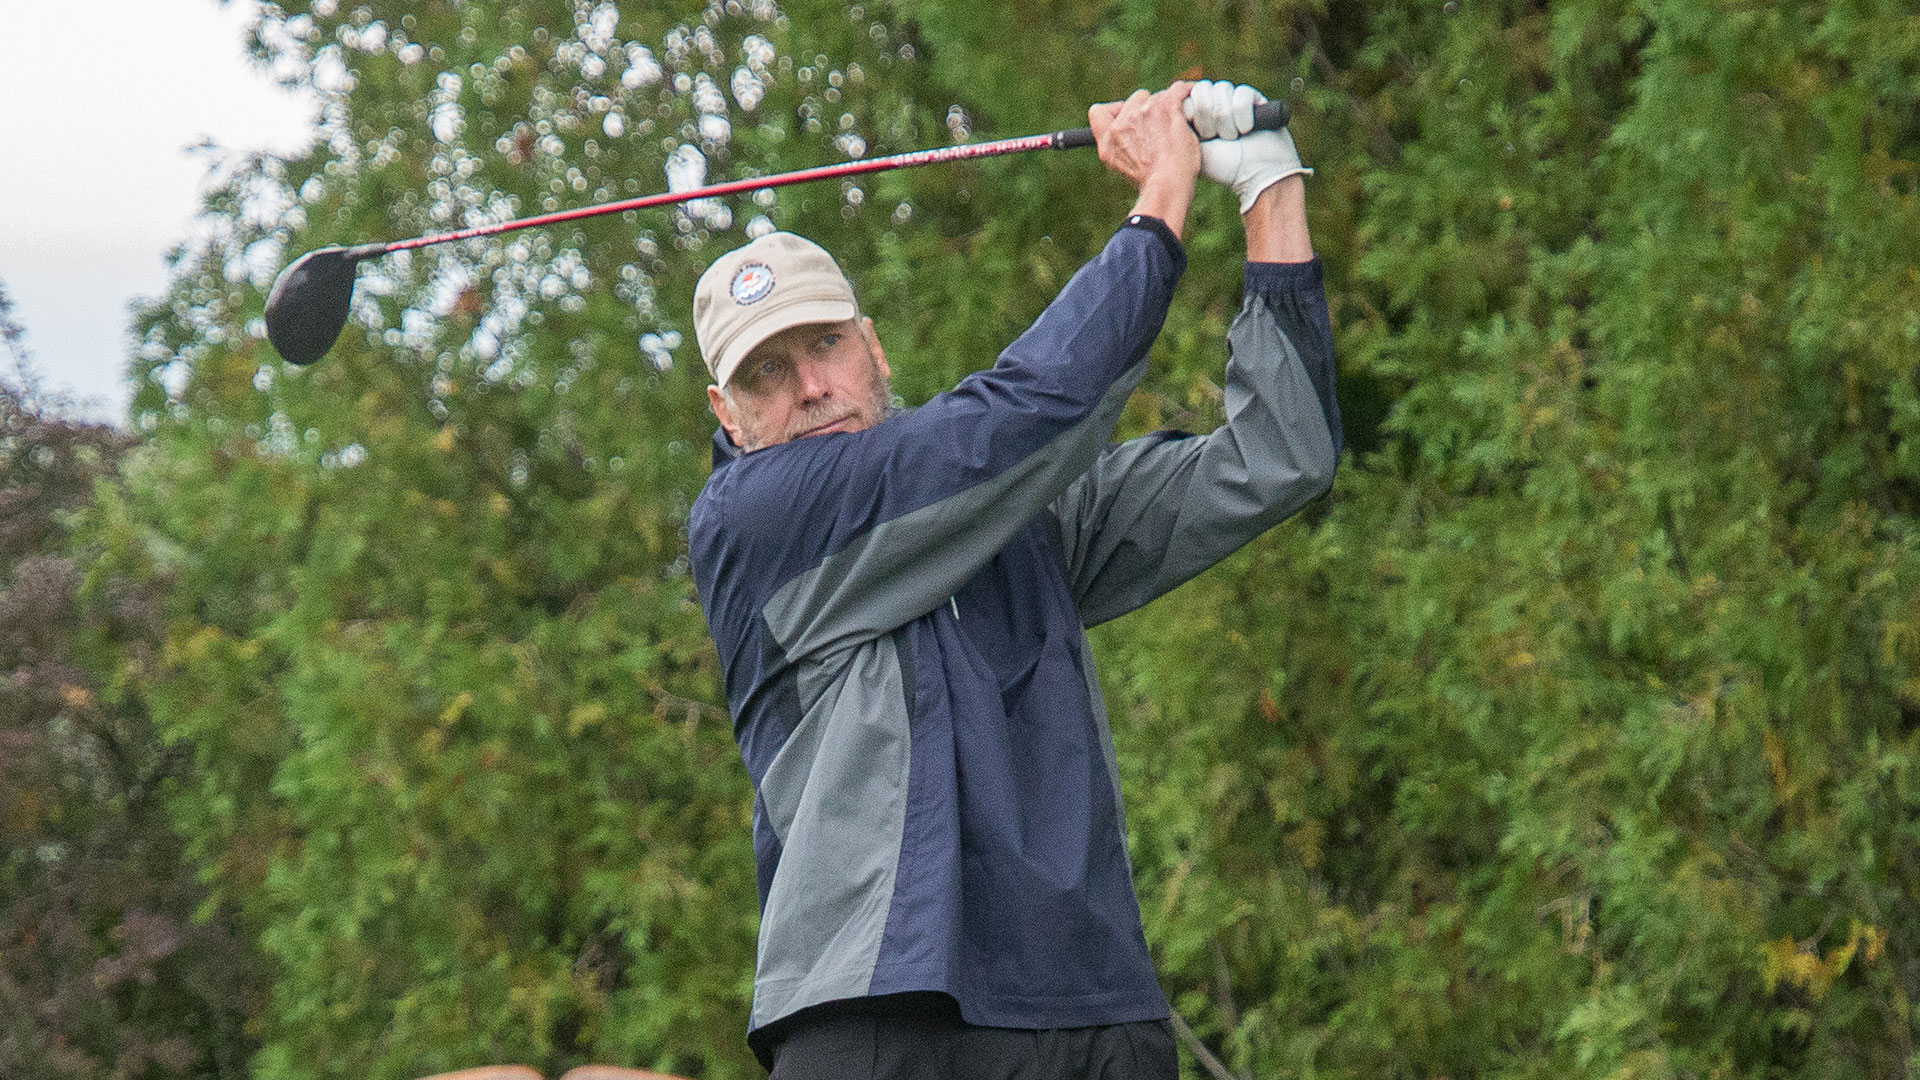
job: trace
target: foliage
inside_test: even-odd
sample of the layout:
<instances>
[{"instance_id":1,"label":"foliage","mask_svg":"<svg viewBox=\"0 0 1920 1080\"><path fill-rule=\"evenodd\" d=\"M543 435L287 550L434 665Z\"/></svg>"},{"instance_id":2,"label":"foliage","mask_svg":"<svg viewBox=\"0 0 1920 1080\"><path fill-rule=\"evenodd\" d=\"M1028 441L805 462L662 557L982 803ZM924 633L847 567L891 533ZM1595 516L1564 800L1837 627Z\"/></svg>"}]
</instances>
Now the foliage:
<instances>
[{"instance_id":1,"label":"foliage","mask_svg":"<svg viewBox=\"0 0 1920 1080\"><path fill-rule=\"evenodd\" d=\"M162 799L183 774L182 762L160 745L136 694L99 660L108 650L135 663L155 645L153 590L105 577L90 596L79 590L84 554L69 543L66 516L85 505L94 484L126 452L128 439L108 428L66 420L26 370L0 382L0 700L0 1074L11 1078L239 1076L251 1047L242 1028L261 987L250 956L224 911L210 906L170 827ZM25 361L24 331L11 319L0 288L0 333L15 361Z\"/></svg>"},{"instance_id":2,"label":"foliage","mask_svg":"<svg viewBox=\"0 0 1920 1080\"><path fill-rule=\"evenodd\" d=\"M1309 110L1304 129L1350 387L1383 392L1392 405L1317 521L1281 532L1159 613L1106 636L1109 671L1136 718L1132 777L1155 930L1178 994L1251 1075L1912 1076L1917 1067L1915 752L1920 750L1915 525L1916 238L1916 40L1899 5L1465 4L1291 13ZM1285 55L1275 52L1206 61L1235 72Z\"/></svg>"},{"instance_id":3,"label":"foliage","mask_svg":"<svg viewBox=\"0 0 1920 1080\"><path fill-rule=\"evenodd\" d=\"M1077 123L1084 104L1202 70L1292 97L1340 347L1351 456L1332 496L1189 587L1098 633L1148 929L1175 1005L1240 1076L1914 1076L1920 988L1920 733L1920 381L1920 30L1895 0L1802 5L1595 0L1336 5L1315 0L841 4L755 0L655 8L547 0L412 4L318 0L266 9L257 48L327 89L319 142L301 159L260 162L213 199L217 242L182 254L172 297L143 316L135 418L147 444L85 521L96 577L156 583L165 642L139 690L194 772L173 817L274 964L255 1068L263 1077L404 1076L491 1060L625 1060L713 1078L755 1075L741 1044L754 924L746 800L681 549L710 426L686 314L696 273L762 216L825 242L859 282L907 399L920 400L988 361L1109 233L1128 197L1089 155L1008 158L392 256L362 276L353 322L326 362L289 370L265 346L258 317L273 270L297 252L654 190L697 146L713 179ZM1224 330L1237 305L1238 227L1226 192L1204 192L1188 237L1191 265L1126 431L1215 423Z\"/></svg>"}]
</instances>

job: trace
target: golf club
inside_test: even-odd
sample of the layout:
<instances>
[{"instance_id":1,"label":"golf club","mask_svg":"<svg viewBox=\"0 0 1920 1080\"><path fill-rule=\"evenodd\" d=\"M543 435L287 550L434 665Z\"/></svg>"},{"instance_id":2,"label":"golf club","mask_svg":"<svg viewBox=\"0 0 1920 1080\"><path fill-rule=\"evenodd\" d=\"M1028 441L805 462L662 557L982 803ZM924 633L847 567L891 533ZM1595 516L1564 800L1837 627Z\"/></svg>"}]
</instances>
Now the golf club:
<instances>
[{"instance_id":1,"label":"golf club","mask_svg":"<svg viewBox=\"0 0 1920 1080\"><path fill-rule=\"evenodd\" d=\"M312 364L325 354L337 338L348 318L357 262L389 253L614 213L833 178L1048 149L1072 149L1096 144L1090 127L977 143L922 150L766 176L735 180L677 192L667 192L398 241L312 250L288 266L273 284L264 311L268 340L286 361L298 365ZM1291 114L1286 102L1272 101L1254 106L1254 129L1275 130L1286 127Z\"/></svg>"}]
</instances>

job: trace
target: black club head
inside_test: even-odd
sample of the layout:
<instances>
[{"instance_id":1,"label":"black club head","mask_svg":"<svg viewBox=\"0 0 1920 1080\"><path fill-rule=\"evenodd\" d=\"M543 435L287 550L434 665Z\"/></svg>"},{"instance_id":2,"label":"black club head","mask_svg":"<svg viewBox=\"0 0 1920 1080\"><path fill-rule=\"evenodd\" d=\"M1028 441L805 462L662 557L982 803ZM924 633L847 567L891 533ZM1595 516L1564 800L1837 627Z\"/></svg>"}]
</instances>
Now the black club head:
<instances>
[{"instance_id":1,"label":"black club head","mask_svg":"<svg viewBox=\"0 0 1920 1080\"><path fill-rule=\"evenodd\" d=\"M328 247L309 252L287 267L276 279L263 312L269 341L285 360L296 365L309 365L324 355L338 337L348 316L357 263L362 259L385 253L383 245L374 244L350 248Z\"/></svg>"}]
</instances>

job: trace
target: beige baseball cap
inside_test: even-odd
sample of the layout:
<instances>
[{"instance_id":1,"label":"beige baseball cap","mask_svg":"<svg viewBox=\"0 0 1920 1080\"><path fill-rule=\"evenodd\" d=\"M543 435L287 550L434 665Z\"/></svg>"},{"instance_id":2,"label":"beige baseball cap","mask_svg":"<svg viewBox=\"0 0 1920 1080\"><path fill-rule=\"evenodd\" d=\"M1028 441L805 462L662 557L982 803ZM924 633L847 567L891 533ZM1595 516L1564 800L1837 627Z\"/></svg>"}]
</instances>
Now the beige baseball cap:
<instances>
[{"instance_id":1,"label":"beige baseball cap","mask_svg":"<svg viewBox=\"0 0 1920 1080\"><path fill-rule=\"evenodd\" d=\"M699 350L716 384L724 387L744 357L760 343L783 330L808 323L840 322L856 318L858 311L852 287L830 254L818 245L795 234L774 231L716 259L698 281L693 305L694 325Z\"/></svg>"}]
</instances>

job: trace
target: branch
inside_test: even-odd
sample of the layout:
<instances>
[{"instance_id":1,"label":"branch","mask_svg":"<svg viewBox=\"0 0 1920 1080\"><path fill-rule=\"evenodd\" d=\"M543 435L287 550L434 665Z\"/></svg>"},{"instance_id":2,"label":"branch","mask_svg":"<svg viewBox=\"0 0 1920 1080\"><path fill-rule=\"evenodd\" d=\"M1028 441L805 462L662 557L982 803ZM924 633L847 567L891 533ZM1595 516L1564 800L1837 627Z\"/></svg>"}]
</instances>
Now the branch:
<instances>
[{"instance_id":1,"label":"branch","mask_svg":"<svg viewBox=\"0 0 1920 1080\"><path fill-rule=\"evenodd\" d=\"M1232 989L1230 967L1226 953L1218 937L1212 940L1213 957L1215 962L1215 976L1220 1002L1221 1018L1230 1033L1239 1027L1239 1019ZM1250 1072L1243 1068L1237 1075L1239 1080L1252 1080Z\"/></svg>"},{"instance_id":2,"label":"branch","mask_svg":"<svg viewBox=\"0 0 1920 1080\"><path fill-rule=\"evenodd\" d=\"M1207 1047L1176 1010L1170 1010L1171 1023L1176 1033L1200 1063L1215 1080L1238 1080L1227 1066L1216 1056Z\"/></svg>"},{"instance_id":3,"label":"branch","mask_svg":"<svg viewBox=\"0 0 1920 1080\"><path fill-rule=\"evenodd\" d=\"M1217 937L1211 942L1215 969L1216 992L1220 995L1221 1017L1229 1031L1238 1027L1237 1010L1232 992L1229 964L1224 949Z\"/></svg>"},{"instance_id":4,"label":"branch","mask_svg":"<svg viewBox=\"0 0 1920 1080\"><path fill-rule=\"evenodd\" d=\"M648 684L647 689L654 697L657 704L664 708L675 708L684 710L690 719L696 719L702 716L731 724L732 720L730 713L726 710L706 702L684 697L667 690L656 681Z\"/></svg>"}]
</instances>

